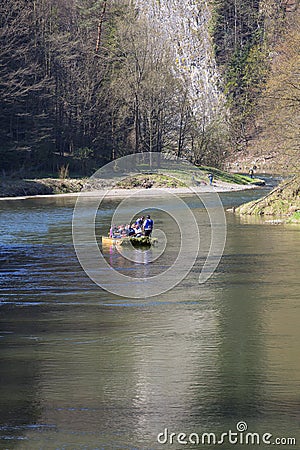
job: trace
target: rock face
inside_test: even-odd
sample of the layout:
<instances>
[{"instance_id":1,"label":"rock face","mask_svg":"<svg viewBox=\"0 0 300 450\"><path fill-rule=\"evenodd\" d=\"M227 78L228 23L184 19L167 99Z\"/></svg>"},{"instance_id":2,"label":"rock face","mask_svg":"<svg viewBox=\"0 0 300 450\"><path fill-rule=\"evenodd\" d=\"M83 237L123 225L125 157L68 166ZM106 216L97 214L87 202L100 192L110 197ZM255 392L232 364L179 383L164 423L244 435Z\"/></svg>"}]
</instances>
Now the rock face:
<instances>
[{"instance_id":1,"label":"rock face","mask_svg":"<svg viewBox=\"0 0 300 450\"><path fill-rule=\"evenodd\" d=\"M135 5L141 17L145 17L150 26L164 36L165 41L169 44L174 60L174 71L183 78L188 87L189 94L195 115L205 124L210 122L223 110L224 99L220 89L220 79L214 58L212 40L209 33L209 28L211 21L211 9L207 0L135 0Z\"/></svg>"}]
</instances>

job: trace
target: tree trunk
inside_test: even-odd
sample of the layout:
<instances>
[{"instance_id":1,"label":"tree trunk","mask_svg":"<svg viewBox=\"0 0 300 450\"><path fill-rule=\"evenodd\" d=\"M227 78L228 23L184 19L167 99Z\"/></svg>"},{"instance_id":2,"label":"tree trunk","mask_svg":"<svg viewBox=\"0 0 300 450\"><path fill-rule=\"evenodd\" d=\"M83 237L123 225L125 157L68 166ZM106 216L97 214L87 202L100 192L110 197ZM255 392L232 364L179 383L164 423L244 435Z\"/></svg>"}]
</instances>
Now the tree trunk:
<instances>
[{"instance_id":1,"label":"tree trunk","mask_svg":"<svg viewBox=\"0 0 300 450\"><path fill-rule=\"evenodd\" d=\"M139 101L138 96L139 95L135 94L135 102L134 121L135 139L135 150L134 148L135 153L138 153L139 151L139 126L140 128L139 119Z\"/></svg>"},{"instance_id":2,"label":"tree trunk","mask_svg":"<svg viewBox=\"0 0 300 450\"><path fill-rule=\"evenodd\" d=\"M107 4L107 0L104 0L103 5L98 24L98 31L96 44L95 48L95 52L98 53L101 43L101 38L103 21L104 21Z\"/></svg>"}]
</instances>

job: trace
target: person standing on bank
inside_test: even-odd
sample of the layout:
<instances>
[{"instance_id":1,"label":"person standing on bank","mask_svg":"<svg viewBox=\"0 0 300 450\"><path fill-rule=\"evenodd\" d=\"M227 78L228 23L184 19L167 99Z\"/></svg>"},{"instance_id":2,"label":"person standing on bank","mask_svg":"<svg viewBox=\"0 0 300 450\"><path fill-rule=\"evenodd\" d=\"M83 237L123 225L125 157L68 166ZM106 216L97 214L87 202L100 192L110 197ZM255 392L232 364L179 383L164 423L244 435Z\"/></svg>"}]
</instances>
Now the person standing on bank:
<instances>
[{"instance_id":1,"label":"person standing on bank","mask_svg":"<svg viewBox=\"0 0 300 450\"><path fill-rule=\"evenodd\" d=\"M153 225L154 225L153 221L150 216L151 215L147 215L146 219L143 224L143 229L145 237L146 236L151 236L152 231L153 229Z\"/></svg>"}]
</instances>

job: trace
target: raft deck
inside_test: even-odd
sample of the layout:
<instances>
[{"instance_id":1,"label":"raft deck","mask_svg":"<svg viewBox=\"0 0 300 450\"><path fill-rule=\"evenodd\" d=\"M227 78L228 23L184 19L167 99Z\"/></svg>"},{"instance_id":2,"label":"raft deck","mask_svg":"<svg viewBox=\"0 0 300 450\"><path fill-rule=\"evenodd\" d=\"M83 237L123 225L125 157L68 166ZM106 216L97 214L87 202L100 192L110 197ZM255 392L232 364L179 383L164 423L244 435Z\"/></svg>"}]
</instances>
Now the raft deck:
<instances>
[{"instance_id":1,"label":"raft deck","mask_svg":"<svg viewBox=\"0 0 300 450\"><path fill-rule=\"evenodd\" d=\"M152 238L147 236L135 237L134 236L130 237L114 238L102 236L101 238L102 240L102 244L105 245L126 245L131 244L135 246L151 246L151 245L156 243L158 239Z\"/></svg>"}]
</instances>

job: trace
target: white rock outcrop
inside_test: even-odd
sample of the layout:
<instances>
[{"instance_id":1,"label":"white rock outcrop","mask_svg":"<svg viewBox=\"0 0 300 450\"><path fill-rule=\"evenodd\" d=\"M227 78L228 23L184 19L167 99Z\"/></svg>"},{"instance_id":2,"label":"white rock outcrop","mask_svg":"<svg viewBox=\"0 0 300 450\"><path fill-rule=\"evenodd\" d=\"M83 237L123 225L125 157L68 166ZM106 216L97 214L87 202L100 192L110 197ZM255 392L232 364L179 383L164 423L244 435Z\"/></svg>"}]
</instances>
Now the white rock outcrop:
<instances>
[{"instance_id":1,"label":"white rock outcrop","mask_svg":"<svg viewBox=\"0 0 300 450\"><path fill-rule=\"evenodd\" d=\"M224 100L220 87L220 79L214 57L212 39L209 32L209 27L211 23L211 9L207 0L134 0L135 5L141 17L145 17L149 25L159 32L169 44L174 60L174 69L185 81L188 85L189 94L194 113L197 118L201 118L205 125L209 123L223 110Z\"/></svg>"}]
</instances>

